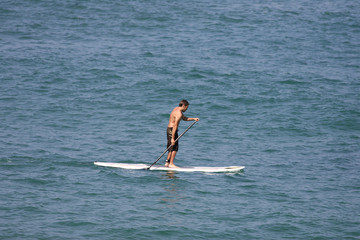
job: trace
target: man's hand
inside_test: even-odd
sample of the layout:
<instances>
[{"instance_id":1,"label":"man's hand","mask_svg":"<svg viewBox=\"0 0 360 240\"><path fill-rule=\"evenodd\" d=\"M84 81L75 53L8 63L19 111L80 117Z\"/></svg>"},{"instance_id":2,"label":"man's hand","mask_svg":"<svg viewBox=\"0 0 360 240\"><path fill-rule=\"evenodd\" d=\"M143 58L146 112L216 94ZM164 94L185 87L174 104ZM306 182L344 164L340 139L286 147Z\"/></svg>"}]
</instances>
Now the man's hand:
<instances>
[{"instance_id":1,"label":"man's hand","mask_svg":"<svg viewBox=\"0 0 360 240\"><path fill-rule=\"evenodd\" d=\"M201 119L197 118L194 118L195 121L199 121Z\"/></svg>"},{"instance_id":2,"label":"man's hand","mask_svg":"<svg viewBox=\"0 0 360 240\"><path fill-rule=\"evenodd\" d=\"M171 145L174 146L175 144L175 140L173 139L171 139Z\"/></svg>"}]
</instances>

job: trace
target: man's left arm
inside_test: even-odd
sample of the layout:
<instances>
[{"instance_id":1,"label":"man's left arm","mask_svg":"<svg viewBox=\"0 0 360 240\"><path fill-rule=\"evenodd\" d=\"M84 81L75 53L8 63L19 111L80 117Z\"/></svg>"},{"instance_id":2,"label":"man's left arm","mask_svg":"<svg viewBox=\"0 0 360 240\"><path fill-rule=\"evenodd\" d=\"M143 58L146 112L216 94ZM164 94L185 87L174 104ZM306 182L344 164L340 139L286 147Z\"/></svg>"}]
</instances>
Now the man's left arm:
<instances>
[{"instance_id":1,"label":"man's left arm","mask_svg":"<svg viewBox=\"0 0 360 240\"><path fill-rule=\"evenodd\" d=\"M199 118L189 118L184 115L182 115L182 120L187 121L199 121Z\"/></svg>"}]
</instances>

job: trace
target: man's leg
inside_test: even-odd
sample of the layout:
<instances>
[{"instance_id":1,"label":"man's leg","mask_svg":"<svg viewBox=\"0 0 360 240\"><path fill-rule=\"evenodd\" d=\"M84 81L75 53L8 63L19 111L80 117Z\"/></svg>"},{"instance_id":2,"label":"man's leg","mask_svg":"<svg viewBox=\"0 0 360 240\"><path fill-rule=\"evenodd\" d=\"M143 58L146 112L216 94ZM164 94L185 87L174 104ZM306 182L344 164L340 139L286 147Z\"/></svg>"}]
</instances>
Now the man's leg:
<instances>
[{"instance_id":1,"label":"man's leg","mask_svg":"<svg viewBox=\"0 0 360 240\"><path fill-rule=\"evenodd\" d=\"M174 160L177 153L177 151L172 151L171 154L170 158L170 162L169 167L177 168L175 167L178 167L174 164Z\"/></svg>"},{"instance_id":2,"label":"man's leg","mask_svg":"<svg viewBox=\"0 0 360 240\"><path fill-rule=\"evenodd\" d=\"M165 162L165 167L169 167L171 157L171 153L173 152L169 151Z\"/></svg>"}]
</instances>

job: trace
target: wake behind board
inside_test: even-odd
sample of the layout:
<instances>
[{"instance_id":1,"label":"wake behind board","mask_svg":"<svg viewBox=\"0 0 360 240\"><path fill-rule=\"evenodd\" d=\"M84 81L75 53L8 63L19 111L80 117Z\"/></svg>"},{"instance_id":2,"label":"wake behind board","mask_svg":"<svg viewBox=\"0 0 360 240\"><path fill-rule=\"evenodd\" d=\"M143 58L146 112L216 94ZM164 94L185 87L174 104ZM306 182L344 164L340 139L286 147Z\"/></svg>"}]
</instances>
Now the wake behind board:
<instances>
[{"instance_id":1,"label":"wake behind board","mask_svg":"<svg viewBox=\"0 0 360 240\"><path fill-rule=\"evenodd\" d=\"M184 172L208 172L212 173L221 172L237 172L245 168L244 166L239 166L217 167L186 167L172 168L161 166L152 166L149 170L173 171ZM151 166L150 165L144 164L136 164L122 163L100 162L94 162L95 165L107 167L112 167L126 169L131 169L136 170L147 169Z\"/></svg>"}]
</instances>

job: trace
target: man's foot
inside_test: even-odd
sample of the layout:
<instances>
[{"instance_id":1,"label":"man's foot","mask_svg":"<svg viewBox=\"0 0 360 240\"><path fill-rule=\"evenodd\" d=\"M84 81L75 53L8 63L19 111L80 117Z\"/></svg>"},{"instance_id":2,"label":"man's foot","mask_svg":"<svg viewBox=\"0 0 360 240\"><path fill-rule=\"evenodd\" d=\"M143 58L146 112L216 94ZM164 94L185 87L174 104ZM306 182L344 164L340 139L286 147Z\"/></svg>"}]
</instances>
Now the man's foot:
<instances>
[{"instance_id":1,"label":"man's foot","mask_svg":"<svg viewBox=\"0 0 360 240\"><path fill-rule=\"evenodd\" d=\"M170 162L171 161L167 160L165 162L165 167L169 167Z\"/></svg>"},{"instance_id":2,"label":"man's foot","mask_svg":"<svg viewBox=\"0 0 360 240\"><path fill-rule=\"evenodd\" d=\"M173 164L169 164L168 167L171 168L179 168L179 167Z\"/></svg>"}]
</instances>

